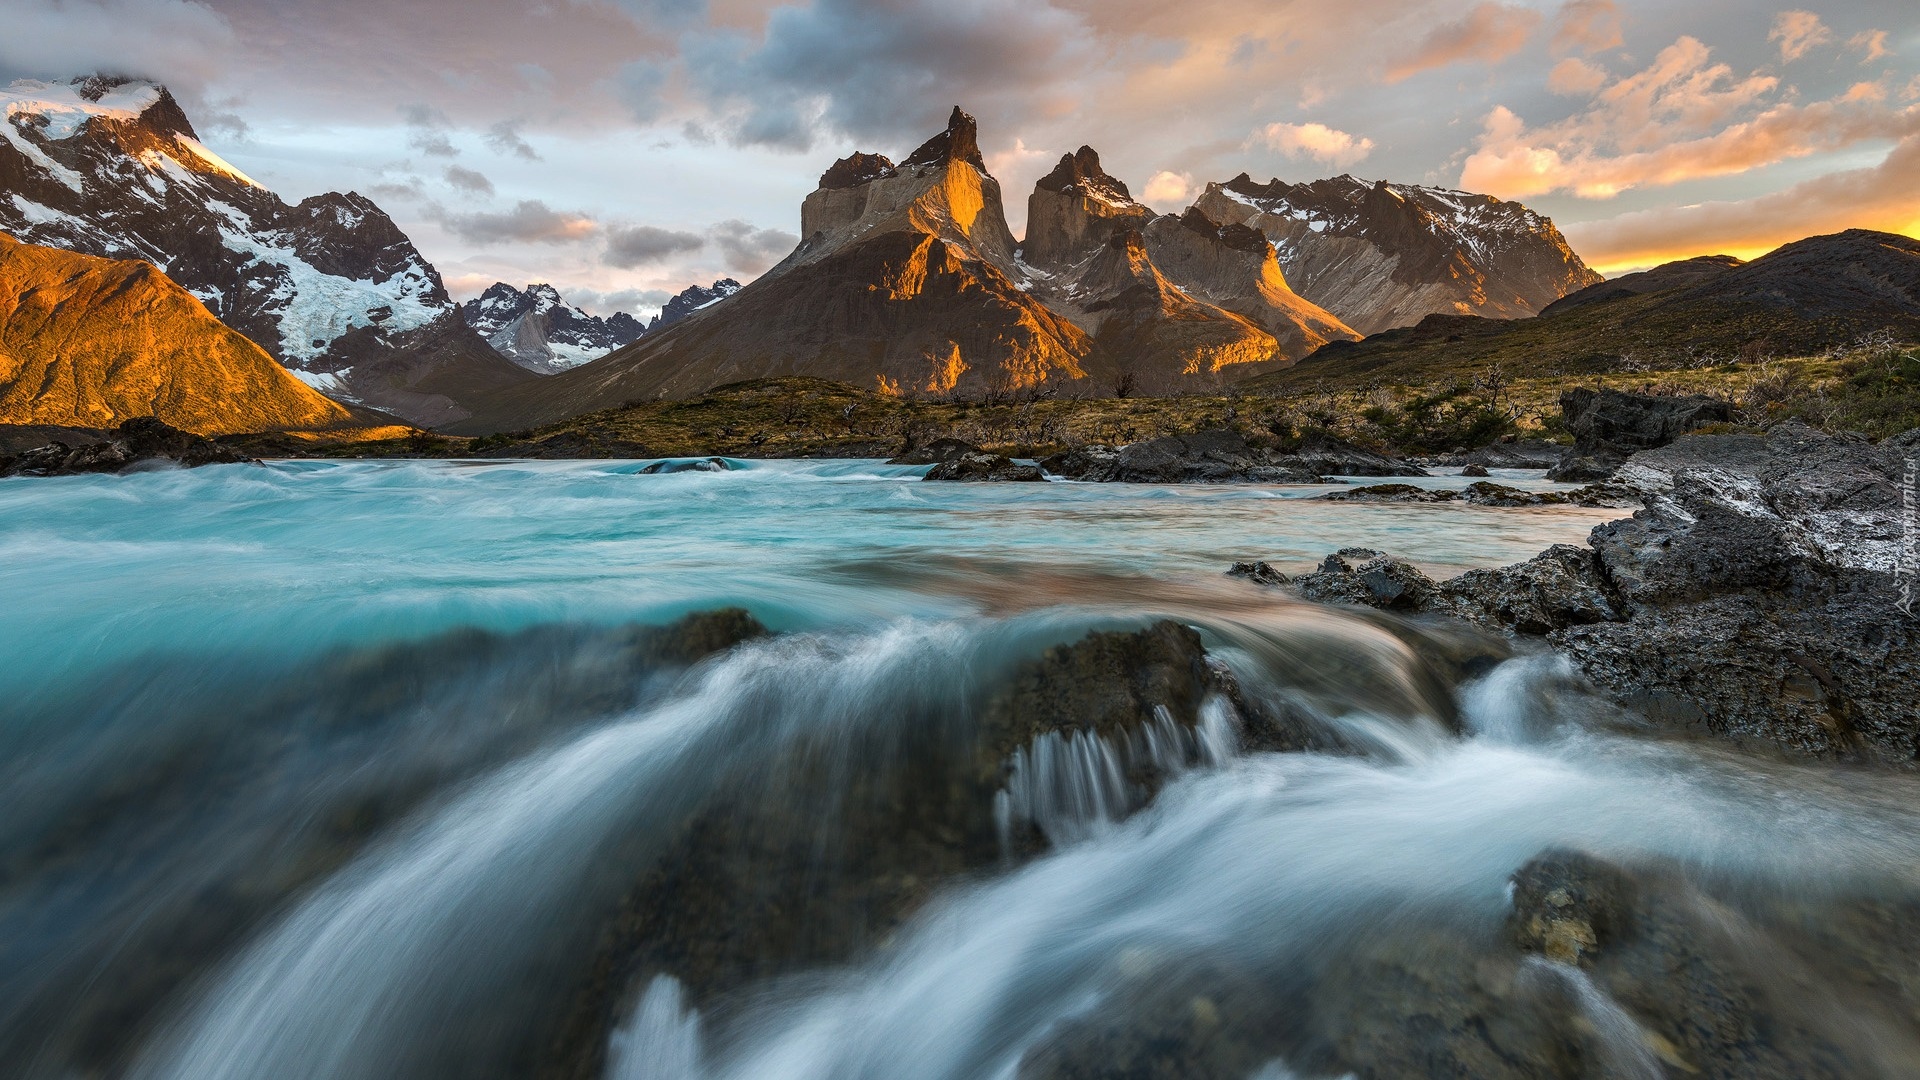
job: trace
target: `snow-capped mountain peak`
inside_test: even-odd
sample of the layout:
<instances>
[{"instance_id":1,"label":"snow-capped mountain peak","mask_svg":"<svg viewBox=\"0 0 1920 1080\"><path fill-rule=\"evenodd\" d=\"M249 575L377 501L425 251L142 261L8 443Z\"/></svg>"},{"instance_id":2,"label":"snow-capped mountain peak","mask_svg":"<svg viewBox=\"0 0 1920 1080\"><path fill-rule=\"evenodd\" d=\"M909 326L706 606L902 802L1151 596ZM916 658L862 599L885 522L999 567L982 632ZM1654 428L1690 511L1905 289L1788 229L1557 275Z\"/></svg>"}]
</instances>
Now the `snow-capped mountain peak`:
<instances>
[{"instance_id":1,"label":"snow-capped mountain peak","mask_svg":"<svg viewBox=\"0 0 1920 1080\"><path fill-rule=\"evenodd\" d=\"M489 287L481 296L462 305L462 315L468 325L481 334L496 351L527 370L548 374L586 363L637 339L647 330L636 318L622 311L601 319L565 302L558 290L546 283L530 284L522 290L501 281Z\"/></svg>"},{"instance_id":2,"label":"snow-capped mountain peak","mask_svg":"<svg viewBox=\"0 0 1920 1080\"><path fill-rule=\"evenodd\" d=\"M465 331L436 271L378 205L355 193L325 193L291 206L202 144L188 118L164 86L138 80L93 76L64 83L23 80L0 89L0 227L22 241L106 257L148 260L308 383L334 396L383 408L416 422L434 424L468 415L446 392L415 390L411 384L432 369L436 386L477 391L524 377Z\"/></svg>"}]
</instances>

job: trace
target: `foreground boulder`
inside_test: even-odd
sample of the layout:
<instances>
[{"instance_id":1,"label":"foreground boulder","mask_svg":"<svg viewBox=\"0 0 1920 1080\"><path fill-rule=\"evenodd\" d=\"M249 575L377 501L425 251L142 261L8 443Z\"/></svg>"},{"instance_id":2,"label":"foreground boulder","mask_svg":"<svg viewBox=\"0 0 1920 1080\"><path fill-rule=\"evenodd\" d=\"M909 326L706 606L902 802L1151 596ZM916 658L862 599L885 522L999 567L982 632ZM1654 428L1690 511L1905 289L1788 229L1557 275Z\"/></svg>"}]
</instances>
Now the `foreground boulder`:
<instances>
[{"instance_id":1,"label":"foreground boulder","mask_svg":"<svg viewBox=\"0 0 1920 1080\"><path fill-rule=\"evenodd\" d=\"M94 473L118 473L137 466L177 465L183 467L256 462L254 458L199 435L180 430L152 417L139 417L122 422L104 442L93 442L74 447L57 441L10 458L0 456L0 476L55 476Z\"/></svg>"},{"instance_id":2,"label":"foreground boulder","mask_svg":"<svg viewBox=\"0 0 1920 1080\"><path fill-rule=\"evenodd\" d=\"M1606 479L1634 452L1666 446L1678 437L1708 423L1730 421L1732 407L1723 400L1702 396L1672 397L1634 394L1608 389L1577 388L1563 394L1560 403L1564 418L1576 441L1572 449L1547 473L1550 480L1581 482Z\"/></svg>"}]
</instances>

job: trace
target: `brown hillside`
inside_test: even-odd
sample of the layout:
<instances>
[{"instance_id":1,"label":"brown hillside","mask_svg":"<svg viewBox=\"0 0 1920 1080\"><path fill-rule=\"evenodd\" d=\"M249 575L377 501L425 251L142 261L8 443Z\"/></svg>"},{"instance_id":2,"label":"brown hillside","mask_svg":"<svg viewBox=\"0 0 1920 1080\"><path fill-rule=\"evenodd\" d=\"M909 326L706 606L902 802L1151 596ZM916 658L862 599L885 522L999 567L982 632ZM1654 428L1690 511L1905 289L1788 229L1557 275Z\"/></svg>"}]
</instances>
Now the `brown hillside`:
<instances>
[{"instance_id":1,"label":"brown hillside","mask_svg":"<svg viewBox=\"0 0 1920 1080\"><path fill-rule=\"evenodd\" d=\"M342 428L355 424L348 409L302 384L250 340L219 321L196 299L148 262L106 259L22 243L0 233L0 423L107 428L134 417L151 415L182 429L208 435L273 430Z\"/></svg>"}]
</instances>

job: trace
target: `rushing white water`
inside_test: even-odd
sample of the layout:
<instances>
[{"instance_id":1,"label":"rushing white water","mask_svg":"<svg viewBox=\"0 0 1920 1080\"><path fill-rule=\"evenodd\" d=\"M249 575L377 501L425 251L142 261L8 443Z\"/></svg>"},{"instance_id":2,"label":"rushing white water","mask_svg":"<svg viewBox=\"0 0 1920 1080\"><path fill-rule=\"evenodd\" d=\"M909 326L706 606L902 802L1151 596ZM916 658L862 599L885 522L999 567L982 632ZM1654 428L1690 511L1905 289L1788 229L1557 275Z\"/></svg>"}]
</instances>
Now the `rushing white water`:
<instances>
[{"instance_id":1,"label":"rushing white water","mask_svg":"<svg viewBox=\"0 0 1920 1080\"><path fill-rule=\"evenodd\" d=\"M843 463L641 476L639 463L303 465L0 484L0 588L19 616L0 625L0 894L0 1052L21 1077L100 1075L200 1080L521 1076L600 1065L609 1080L1052 1077L1046 1062L1114 1052L1101 1025L1151 1027L1170 1007L1186 1030L1280 1034L1215 1051L1244 1077L1319 1075L1287 1053L1325 1047L1281 1021L1358 993L1344 978L1397 942L1413 957L1498 937L1515 872L1546 850L1575 850L1764 898L1920 896L1920 787L1626 734L1555 657L1518 656L1457 684L1412 635L1222 577L1228 561L1263 556L1298 571L1342 545L1402 550L1439 570L1512 561L1581 535L1606 513L1313 504L1297 490L917 484L911 470ZM985 793L984 858L890 886L913 901L815 961L721 986L700 952L622 964L622 919L637 881L689 890L689 922L730 897L697 891L727 877L725 819L708 846L687 846L681 830L702 814L755 805L816 844L796 874L828 876L846 862L844 825L887 776ZM1020 665L1093 629L1133 629L1164 616L1199 628L1251 707L1298 718L1328 738L1327 752L1246 752L1247 717L1216 690L1182 720L1164 706L1133 728L1047 730L949 776ZM1662 1076L1676 1053L1592 971L1531 959L1514 967L1523 998L1565 1002L1602 1075ZM1807 1028L1849 1049L1847 1076L1913 1076L1920 1038L1802 971ZM681 671L644 660L623 627L734 604L780 631ZM1755 956L1785 949L1736 909L1712 908L1726 938ZM914 822L902 845L969 845L962 822ZM789 895L771 893L747 922L780 923ZM714 868L661 865L668 850L718 860Z\"/></svg>"}]
</instances>

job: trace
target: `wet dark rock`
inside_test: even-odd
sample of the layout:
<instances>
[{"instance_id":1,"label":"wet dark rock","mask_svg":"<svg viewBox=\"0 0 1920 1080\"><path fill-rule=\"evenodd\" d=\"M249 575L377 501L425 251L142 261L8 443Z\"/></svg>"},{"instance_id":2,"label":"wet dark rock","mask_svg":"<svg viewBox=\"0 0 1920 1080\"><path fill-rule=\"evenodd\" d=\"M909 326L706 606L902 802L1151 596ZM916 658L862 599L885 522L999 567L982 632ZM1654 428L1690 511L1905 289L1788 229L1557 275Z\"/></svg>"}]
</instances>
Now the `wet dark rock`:
<instances>
[{"instance_id":1,"label":"wet dark rock","mask_svg":"<svg viewBox=\"0 0 1920 1080\"><path fill-rule=\"evenodd\" d=\"M921 446L911 448L885 463L891 465L915 466L944 464L967 454L982 453L981 448L974 444L955 438L940 438Z\"/></svg>"},{"instance_id":2,"label":"wet dark rock","mask_svg":"<svg viewBox=\"0 0 1920 1080\"><path fill-rule=\"evenodd\" d=\"M1550 469L1559 463L1568 448L1559 444L1543 440L1499 441L1471 451L1446 455L1436 462L1446 466L1515 469Z\"/></svg>"},{"instance_id":3,"label":"wet dark rock","mask_svg":"<svg viewBox=\"0 0 1920 1080\"><path fill-rule=\"evenodd\" d=\"M1570 491L1529 492L1486 481L1478 481L1462 489L1427 489L1408 484L1387 484L1360 486L1327 493L1319 497L1324 501L1418 504L1462 502L1470 505L1502 507L1531 507L1565 505L1589 507L1623 507L1640 505L1640 498L1634 490L1618 484L1598 483Z\"/></svg>"},{"instance_id":4,"label":"wet dark rock","mask_svg":"<svg viewBox=\"0 0 1920 1080\"><path fill-rule=\"evenodd\" d=\"M1565 458L1548 472L1548 479L1570 482L1605 480L1629 455L1642 450L1658 448L1703 425L1731 420L1731 406L1723 400L1702 396L1672 397L1632 394L1609 389L1596 391L1580 387L1562 394L1561 411L1576 442Z\"/></svg>"},{"instance_id":5,"label":"wet dark rock","mask_svg":"<svg viewBox=\"0 0 1920 1080\"><path fill-rule=\"evenodd\" d=\"M1417 612L1424 610L1432 599L1435 584L1427 575L1403 560L1362 549L1347 549L1328 558L1319 572L1295 577L1291 584L1303 597L1317 602L1362 605L1388 611Z\"/></svg>"},{"instance_id":6,"label":"wet dark rock","mask_svg":"<svg viewBox=\"0 0 1920 1080\"><path fill-rule=\"evenodd\" d=\"M1774 753L1859 760L1912 769L1920 758L1920 621L1901 611L1898 580L1901 448L1784 424L1763 436L1692 436L1630 458L1617 483L1585 489L1595 501L1636 497L1647 502L1633 517L1597 527L1586 549L1560 545L1521 565L1477 571L1434 585L1399 560L1369 552L1331 556L1320 574L1297 577L1291 585L1307 599L1409 613L1448 615L1500 632L1544 636L1597 687L1655 726L1711 736Z\"/></svg>"},{"instance_id":7,"label":"wet dark rock","mask_svg":"<svg viewBox=\"0 0 1920 1080\"><path fill-rule=\"evenodd\" d=\"M1039 466L1016 463L1005 456L978 451L967 451L933 466L921 479L928 481L966 482L1042 482L1046 479Z\"/></svg>"},{"instance_id":8,"label":"wet dark rock","mask_svg":"<svg viewBox=\"0 0 1920 1080\"><path fill-rule=\"evenodd\" d=\"M1229 429L1214 429L1181 436L1166 436L1114 449L1092 445L1057 454L1040 462L1047 472L1066 479L1096 482L1154 483L1250 483L1307 484L1328 482L1298 457L1278 454L1251 446L1241 434Z\"/></svg>"},{"instance_id":9,"label":"wet dark rock","mask_svg":"<svg viewBox=\"0 0 1920 1080\"><path fill-rule=\"evenodd\" d=\"M1425 610L1447 614L1491 629L1538 635L1570 627L1618 620L1622 614L1592 550L1569 545L1556 545L1527 562L1501 568L1471 571L1440 583Z\"/></svg>"},{"instance_id":10,"label":"wet dark rock","mask_svg":"<svg viewBox=\"0 0 1920 1080\"><path fill-rule=\"evenodd\" d=\"M1304 472L1342 476L1429 476L1424 469L1405 461L1361 448L1322 431L1311 435L1293 452L1280 459Z\"/></svg>"},{"instance_id":11,"label":"wet dark rock","mask_svg":"<svg viewBox=\"0 0 1920 1080\"><path fill-rule=\"evenodd\" d=\"M639 475L656 475L692 472L722 472L731 471L731 465L724 459L715 457L689 461L663 461L650 464L640 470Z\"/></svg>"},{"instance_id":12,"label":"wet dark rock","mask_svg":"<svg viewBox=\"0 0 1920 1080\"><path fill-rule=\"evenodd\" d=\"M1476 464L1469 464L1462 468L1461 475L1469 477L1487 478L1490 474L1488 470L1485 466Z\"/></svg>"},{"instance_id":13,"label":"wet dark rock","mask_svg":"<svg viewBox=\"0 0 1920 1080\"><path fill-rule=\"evenodd\" d=\"M199 435L179 430L153 417L139 417L122 422L105 441L72 446L59 441L10 457L0 457L0 476L55 476L94 473L120 473L131 468L175 465L188 468L214 464L256 463L256 459Z\"/></svg>"},{"instance_id":14,"label":"wet dark rock","mask_svg":"<svg viewBox=\"0 0 1920 1080\"><path fill-rule=\"evenodd\" d=\"M1288 576L1263 561L1241 562L1233 564L1226 573L1230 576L1245 579L1257 585L1272 587L1287 584Z\"/></svg>"}]
</instances>

